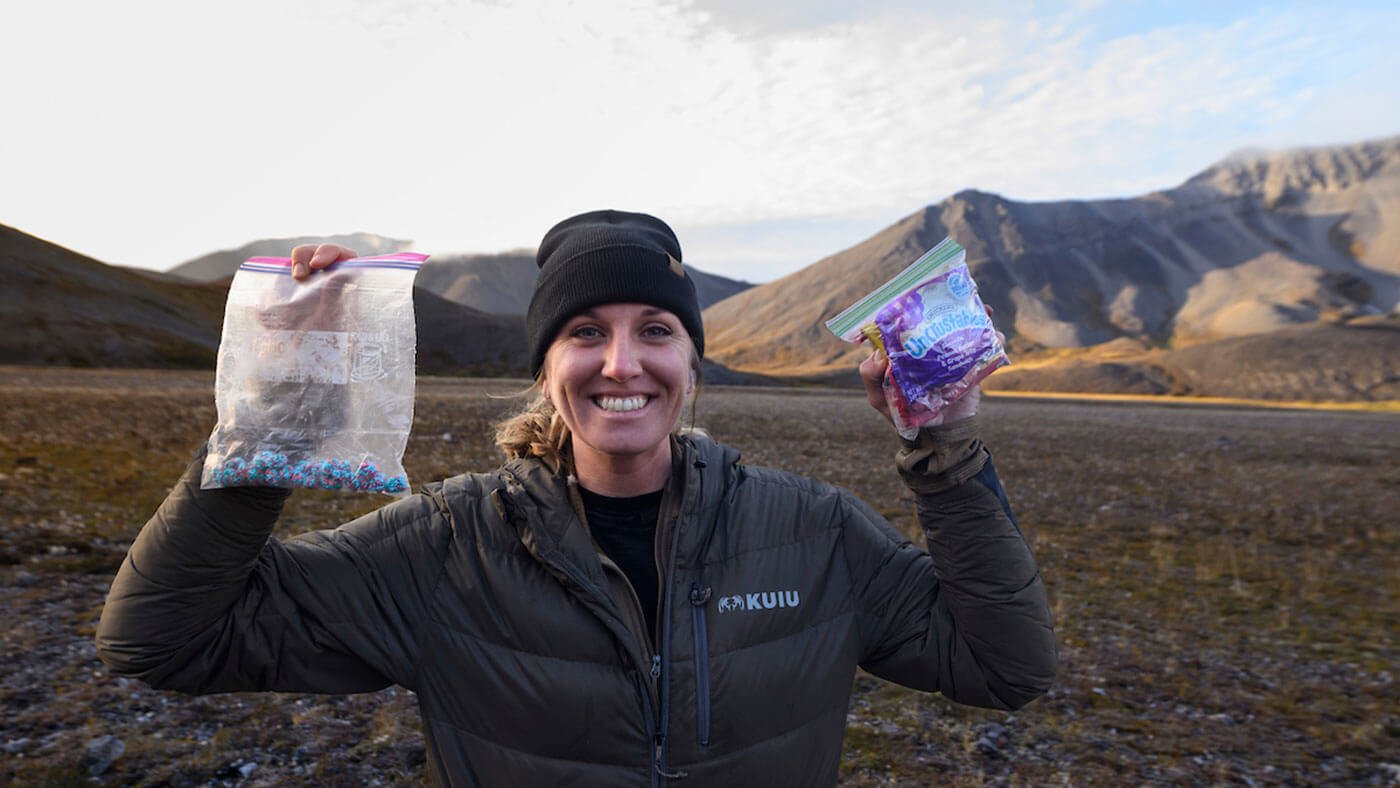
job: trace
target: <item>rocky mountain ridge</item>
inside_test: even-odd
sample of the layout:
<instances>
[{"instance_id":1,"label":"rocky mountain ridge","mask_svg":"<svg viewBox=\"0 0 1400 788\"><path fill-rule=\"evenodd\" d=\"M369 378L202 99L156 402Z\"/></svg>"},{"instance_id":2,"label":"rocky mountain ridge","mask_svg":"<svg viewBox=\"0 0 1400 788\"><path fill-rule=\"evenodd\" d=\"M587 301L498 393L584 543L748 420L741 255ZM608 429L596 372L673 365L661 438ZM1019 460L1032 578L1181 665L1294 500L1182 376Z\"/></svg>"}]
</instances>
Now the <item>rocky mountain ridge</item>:
<instances>
[{"instance_id":1,"label":"rocky mountain ridge","mask_svg":"<svg viewBox=\"0 0 1400 788\"><path fill-rule=\"evenodd\" d=\"M1127 337L1151 347L1182 345L1275 331L1285 327L1395 312L1400 298L1400 137L1354 145L1229 158L1175 188L1128 199L1026 203L975 190L966 190L904 218L864 242L788 276L737 295L705 311L714 360L739 369L794 375L822 374L850 366L865 351L830 337L821 322L877 287L947 235L961 243L984 300L996 309L996 322L1020 353L1049 348L1085 348Z\"/></svg>"},{"instance_id":2,"label":"rocky mountain ridge","mask_svg":"<svg viewBox=\"0 0 1400 788\"><path fill-rule=\"evenodd\" d=\"M970 189L913 213L860 244L757 288L691 270L706 308L707 352L705 379L713 383L808 381L855 383L854 368L867 350L832 338L821 323L889 278L948 234L967 247L970 268L1012 348L1013 366L988 379L989 389L1220 395L1280 399L1400 400L1400 143L1400 137L1350 146L1230 157L1174 188L1129 199L1025 203ZM206 282L110 266L6 227L0 227L0 271L7 285L0 298L0 363L70 366L212 367L229 277L243 258L259 253L282 255L302 239L276 239L209 256L177 269L211 279ZM425 264L416 288L420 370L431 373L517 376L524 373L522 317L535 273L531 251L449 256ZM342 240L366 253L404 248L408 242L360 234Z\"/></svg>"}]
</instances>

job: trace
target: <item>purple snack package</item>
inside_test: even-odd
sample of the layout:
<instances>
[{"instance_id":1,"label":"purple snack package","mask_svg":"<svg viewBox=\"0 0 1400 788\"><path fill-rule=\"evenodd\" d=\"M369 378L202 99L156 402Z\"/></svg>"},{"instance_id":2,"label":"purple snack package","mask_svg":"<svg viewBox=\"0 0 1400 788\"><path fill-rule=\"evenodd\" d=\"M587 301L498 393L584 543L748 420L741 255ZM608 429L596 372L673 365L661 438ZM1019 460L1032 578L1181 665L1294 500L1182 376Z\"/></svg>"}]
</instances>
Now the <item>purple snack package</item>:
<instances>
[{"instance_id":1,"label":"purple snack package","mask_svg":"<svg viewBox=\"0 0 1400 788\"><path fill-rule=\"evenodd\" d=\"M964 262L959 262L891 301L874 316L890 365L890 374L904 403L896 414L902 428L916 428L934 420L946 408L997 368L1008 362L1004 347L978 295L975 284Z\"/></svg>"},{"instance_id":2,"label":"purple snack package","mask_svg":"<svg viewBox=\"0 0 1400 788\"><path fill-rule=\"evenodd\" d=\"M889 361L883 385L892 420L900 435L912 440L921 426L940 422L947 407L967 395L990 373L1008 362L1003 337L994 329L966 263L966 249L947 237L884 284L824 323L839 338L850 343L870 342L885 353Z\"/></svg>"}]
</instances>

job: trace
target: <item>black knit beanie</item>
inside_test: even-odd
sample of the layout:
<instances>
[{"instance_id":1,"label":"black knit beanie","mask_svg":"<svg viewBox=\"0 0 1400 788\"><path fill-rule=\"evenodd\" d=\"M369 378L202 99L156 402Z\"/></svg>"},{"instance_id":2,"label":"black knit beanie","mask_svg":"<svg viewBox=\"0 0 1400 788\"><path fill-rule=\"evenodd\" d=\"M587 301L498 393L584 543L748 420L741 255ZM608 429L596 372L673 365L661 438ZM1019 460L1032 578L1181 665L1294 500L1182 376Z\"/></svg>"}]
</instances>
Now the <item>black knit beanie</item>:
<instances>
[{"instance_id":1,"label":"black knit beanie","mask_svg":"<svg viewBox=\"0 0 1400 788\"><path fill-rule=\"evenodd\" d=\"M540 271L525 318L532 377L538 377L547 349L564 323L580 312L601 304L631 302L656 306L674 313L688 332L699 356L704 356L703 325L694 284L681 265L682 254L676 235L663 221L647 214L605 210L578 215L558 223L544 235L536 257Z\"/></svg>"}]
</instances>

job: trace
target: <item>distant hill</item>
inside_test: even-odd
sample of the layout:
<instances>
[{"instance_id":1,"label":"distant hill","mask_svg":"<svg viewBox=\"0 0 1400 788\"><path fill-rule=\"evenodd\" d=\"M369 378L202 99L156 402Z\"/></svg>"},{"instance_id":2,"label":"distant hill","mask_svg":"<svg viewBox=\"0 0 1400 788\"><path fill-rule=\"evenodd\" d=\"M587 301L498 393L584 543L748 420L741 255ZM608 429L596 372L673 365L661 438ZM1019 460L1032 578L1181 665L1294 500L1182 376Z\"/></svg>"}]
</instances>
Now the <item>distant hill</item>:
<instances>
[{"instance_id":1,"label":"distant hill","mask_svg":"<svg viewBox=\"0 0 1400 788\"><path fill-rule=\"evenodd\" d=\"M467 374L497 377L528 377L528 369L523 317L496 315L484 313L448 300L417 284L414 289L414 304L418 338L417 367L420 372L431 374Z\"/></svg>"},{"instance_id":2,"label":"distant hill","mask_svg":"<svg viewBox=\"0 0 1400 788\"><path fill-rule=\"evenodd\" d=\"M389 238L368 233L358 232L344 235L314 236L257 240L234 249L210 253L177 265L169 270L168 274L200 282L209 282L227 279L233 276L244 261L253 256L287 256L295 246L312 243L333 243L353 249L363 255L386 254L410 250L412 241Z\"/></svg>"},{"instance_id":3,"label":"distant hill","mask_svg":"<svg viewBox=\"0 0 1400 788\"><path fill-rule=\"evenodd\" d=\"M6 284L0 291L0 363L90 367L213 367L226 295L224 286L171 281L147 276L130 269L113 267L0 224L0 279Z\"/></svg>"},{"instance_id":4,"label":"distant hill","mask_svg":"<svg viewBox=\"0 0 1400 788\"><path fill-rule=\"evenodd\" d=\"M108 265L0 224L0 275L6 286L0 293L0 364L91 367L212 368L215 363L230 274L209 282L195 282L175 275ZM418 370L430 374L524 377L528 375L523 315L490 314L451 301L418 284L414 286ZM703 378L710 383L737 384L770 382L760 376L732 372L706 361ZM239 260L260 253L254 244L237 253ZM295 239L268 242L282 244Z\"/></svg>"},{"instance_id":5,"label":"distant hill","mask_svg":"<svg viewBox=\"0 0 1400 788\"><path fill-rule=\"evenodd\" d=\"M965 191L908 216L864 242L781 279L745 291L706 310L707 350L716 361L740 370L782 375L822 376L850 369L866 351L834 339L821 323L885 281L949 234L968 249L968 260L985 301L996 309L995 319L1018 353L1091 346L1126 337L1147 347L1181 346L1273 331L1317 321L1331 322L1394 312L1400 299L1400 137L1355 145L1232 157L1172 189L1131 199L1025 203L978 191Z\"/></svg>"},{"instance_id":6,"label":"distant hill","mask_svg":"<svg viewBox=\"0 0 1400 788\"><path fill-rule=\"evenodd\" d=\"M6 286L0 292L0 363L84 367L214 368L229 281L197 283L163 274L107 265L8 227L0 226L0 274ZM483 314L448 301L421 288L414 289L419 365L424 372L525 375L523 325L522 319Z\"/></svg>"},{"instance_id":7,"label":"distant hill","mask_svg":"<svg viewBox=\"0 0 1400 788\"><path fill-rule=\"evenodd\" d=\"M484 312L507 315L524 315L532 290L536 272L533 251L520 251L495 254L432 256L424 265L415 281L420 286L449 301Z\"/></svg>"},{"instance_id":8,"label":"distant hill","mask_svg":"<svg viewBox=\"0 0 1400 788\"><path fill-rule=\"evenodd\" d=\"M433 257L422 267L417 280L418 284L451 301L486 312L523 315L528 306L538 272L533 251L522 250L497 254L451 255ZM693 279L702 309L754 286L749 283L707 273L686 264L686 271Z\"/></svg>"},{"instance_id":9,"label":"distant hill","mask_svg":"<svg viewBox=\"0 0 1400 788\"><path fill-rule=\"evenodd\" d=\"M455 303L484 313L518 315L525 314L538 273L532 249L493 254L452 254L431 256L418 275L416 285ZM363 255L382 254L411 250L411 242L364 233L346 235L255 240L236 249L208 254L174 267L166 274L201 282L219 281L231 277L243 261L253 256L287 256L294 246L309 243L328 242L346 246ZM748 283L704 272L685 266L695 283L702 309L753 286Z\"/></svg>"}]
</instances>

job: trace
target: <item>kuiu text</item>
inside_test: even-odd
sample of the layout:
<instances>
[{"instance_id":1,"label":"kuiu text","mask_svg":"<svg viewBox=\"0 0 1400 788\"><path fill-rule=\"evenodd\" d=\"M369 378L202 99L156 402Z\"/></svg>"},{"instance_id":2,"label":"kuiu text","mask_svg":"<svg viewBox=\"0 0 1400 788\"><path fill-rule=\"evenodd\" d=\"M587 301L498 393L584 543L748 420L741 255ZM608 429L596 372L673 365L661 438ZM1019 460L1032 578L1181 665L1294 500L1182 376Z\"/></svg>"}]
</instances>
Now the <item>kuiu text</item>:
<instances>
[{"instance_id":1,"label":"kuiu text","mask_svg":"<svg viewBox=\"0 0 1400 788\"><path fill-rule=\"evenodd\" d=\"M739 594L720 597L717 604L718 613L726 613L736 611L770 610L780 608L793 608L799 606L800 602L799 592L795 590L785 590Z\"/></svg>"}]
</instances>

